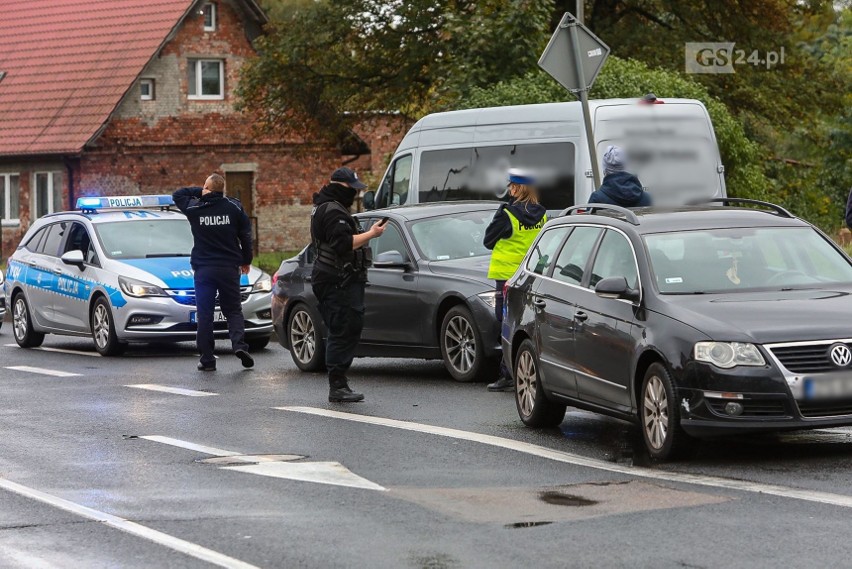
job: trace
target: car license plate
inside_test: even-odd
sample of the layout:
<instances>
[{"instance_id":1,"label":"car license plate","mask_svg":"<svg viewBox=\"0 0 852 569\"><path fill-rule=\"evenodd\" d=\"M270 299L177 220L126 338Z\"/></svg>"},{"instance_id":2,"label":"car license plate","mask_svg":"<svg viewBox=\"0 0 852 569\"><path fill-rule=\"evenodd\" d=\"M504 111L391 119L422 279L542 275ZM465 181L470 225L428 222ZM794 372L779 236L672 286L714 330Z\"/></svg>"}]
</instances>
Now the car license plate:
<instances>
[{"instance_id":1,"label":"car license plate","mask_svg":"<svg viewBox=\"0 0 852 569\"><path fill-rule=\"evenodd\" d=\"M223 313L220 311L215 311L213 317L214 323L219 322L226 322L227 320ZM190 323L197 324L197 312L193 311L190 314Z\"/></svg>"},{"instance_id":2,"label":"car license plate","mask_svg":"<svg viewBox=\"0 0 852 569\"><path fill-rule=\"evenodd\" d=\"M803 394L805 399L833 399L848 398L852 397L852 374L843 374L826 377L814 378L804 378L803 383Z\"/></svg>"}]
</instances>

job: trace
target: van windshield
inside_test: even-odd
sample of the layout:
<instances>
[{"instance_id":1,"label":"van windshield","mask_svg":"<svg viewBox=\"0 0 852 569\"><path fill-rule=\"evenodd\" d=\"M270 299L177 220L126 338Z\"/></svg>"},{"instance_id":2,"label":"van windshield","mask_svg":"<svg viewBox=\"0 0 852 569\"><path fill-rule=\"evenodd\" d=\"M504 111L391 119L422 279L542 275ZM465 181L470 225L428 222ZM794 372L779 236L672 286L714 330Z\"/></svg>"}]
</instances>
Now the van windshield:
<instances>
[{"instance_id":1,"label":"van windshield","mask_svg":"<svg viewBox=\"0 0 852 569\"><path fill-rule=\"evenodd\" d=\"M622 105L598 108L596 115L595 135L597 142L597 154L600 159L609 145L617 145L625 149L628 159L627 170L636 175L652 197L655 205L676 206L698 198L707 198L721 195L722 178L717 169L719 158L709 121L699 104L661 104L645 106Z\"/></svg>"}]
</instances>

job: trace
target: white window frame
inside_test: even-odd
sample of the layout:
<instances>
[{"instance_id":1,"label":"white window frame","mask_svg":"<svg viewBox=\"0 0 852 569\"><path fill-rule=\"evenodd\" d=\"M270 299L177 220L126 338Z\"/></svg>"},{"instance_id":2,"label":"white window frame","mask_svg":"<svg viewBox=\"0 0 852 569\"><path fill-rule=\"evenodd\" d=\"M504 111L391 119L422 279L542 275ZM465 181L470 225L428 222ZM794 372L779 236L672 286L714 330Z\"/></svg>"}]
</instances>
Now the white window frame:
<instances>
[{"instance_id":1,"label":"white window frame","mask_svg":"<svg viewBox=\"0 0 852 569\"><path fill-rule=\"evenodd\" d=\"M202 7L202 11L203 31L208 32L215 32L217 28L217 7L215 3L211 2L206 2ZM209 7L210 11L212 25L208 26L206 20L206 11Z\"/></svg>"},{"instance_id":2,"label":"white window frame","mask_svg":"<svg viewBox=\"0 0 852 569\"><path fill-rule=\"evenodd\" d=\"M196 94L189 94L189 84L188 87L188 99L193 100L223 100L225 97L225 77L224 60L220 59L211 59L189 58L188 65L195 65L195 88ZM201 95L202 78L201 71L202 63L217 63L219 67L220 83L219 81L220 95Z\"/></svg>"},{"instance_id":3,"label":"white window frame","mask_svg":"<svg viewBox=\"0 0 852 569\"><path fill-rule=\"evenodd\" d=\"M5 226L16 226L20 225L20 173L14 172L9 172L5 173L0 173L0 190L2 190L2 194L0 198L4 200L3 209L6 217L0 218L0 225ZM10 179L14 176L18 177L18 188L19 196L17 217L9 217L11 213L11 188Z\"/></svg>"},{"instance_id":4,"label":"white window frame","mask_svg":"<svg viewBox=\"0 0 852 569\"><path fill-rule=\"evenodd\" d=\"M155 80L152 78L142 78L139 83L140 85L140 100L146 101L155 99ZM142 85L149 85L149 91L147 95L142 92Z\"/></svg>"},{"instance_id":5,"label":"white window frame","mask_svg":"<svg viewBox=\"0 0 852 569\"><path fill-rule=\"evenodd\" d=\"M55 213L54 206L56 199L55 193L57 190L54 186L54 174L62 175L62 171L53 171L39 171L33 173L32 185L30 194L32 206L32 215L33 219L37 219L43 216L38 216L39 205L38 202L38 186L37 181L39 175L46 175L48 184L48 198L47 211L44 215ZM62 192L61 186L57 191Z\"/></svg>"}]
</instances>

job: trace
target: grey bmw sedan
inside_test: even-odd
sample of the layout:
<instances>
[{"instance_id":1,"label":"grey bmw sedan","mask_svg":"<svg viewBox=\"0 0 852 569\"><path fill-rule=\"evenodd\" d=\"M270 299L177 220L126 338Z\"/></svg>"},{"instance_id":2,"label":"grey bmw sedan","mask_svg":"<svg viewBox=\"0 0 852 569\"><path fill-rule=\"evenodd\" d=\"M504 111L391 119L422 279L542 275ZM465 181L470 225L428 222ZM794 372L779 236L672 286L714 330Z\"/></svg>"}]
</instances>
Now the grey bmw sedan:
<instances>
[{"instance_id":1,"label":"grey bmw sedan","mask_svg":"<svg viewBox=\"0 0 852 569\"><path fill-rule=\"evenodd\" d=\"M363 230L388 216L387 228L381 236L372 240L373 265L368 272L364 329L357 353L357 357L406 357L428 359L442 359L448 372L457 381L487 380L496 377L500 355L499 328L495 314L496 294L493 281L487 278L490 251L482 245L485 230L500 202L471 202L431 203L387 209L355 215ZM309 245L296 256L283 262L274 277L272 304L273 322L280 343L289 350L296 365L304 371L321 371L324 367L325 331L310 281L315 252Z\"/></svg>"}]
</instances>

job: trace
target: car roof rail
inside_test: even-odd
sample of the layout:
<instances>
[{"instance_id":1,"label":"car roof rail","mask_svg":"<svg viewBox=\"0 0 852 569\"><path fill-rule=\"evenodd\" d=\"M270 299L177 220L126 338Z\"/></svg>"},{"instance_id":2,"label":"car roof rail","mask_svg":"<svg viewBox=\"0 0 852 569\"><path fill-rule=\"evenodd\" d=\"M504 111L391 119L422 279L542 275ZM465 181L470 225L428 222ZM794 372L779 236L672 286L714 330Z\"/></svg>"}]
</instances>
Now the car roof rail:
<instances>
[{"instance_id":1,"label":"car roof rail","mask_svg":"<svg viewBox=\"0 0 852 569\"><path fill-rule=\"evenodd\" d=\"M702 205L714 203L720 203L725 205L732 204L758 205L770 209L776 214L782 217L791 218L797 217L788 210L776 204L769 202L758 200L742 198L718 198L702 199L690 201L688 205Z\"/></svg>"},{"instance_id":2,"label":"car roof rail","mask_svg":"<svg viewBox=\"0 0 852 569\"><path fill-rule=\"evenodd\" d=\"M635 213L626 208L614 205L594 203L596 204L587 204L571 206L563 210L558 217L568 216L576 214L593 214L597 211L607 211L616 213L624 217L627 222L633 225L640 225L639 220Z\"/></svg>"}]
</instances>

